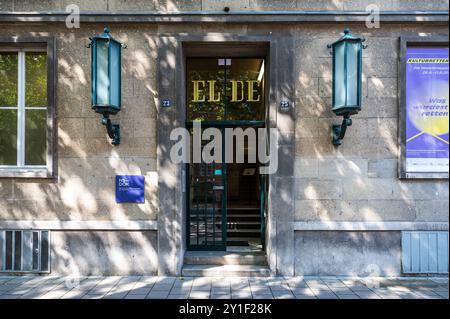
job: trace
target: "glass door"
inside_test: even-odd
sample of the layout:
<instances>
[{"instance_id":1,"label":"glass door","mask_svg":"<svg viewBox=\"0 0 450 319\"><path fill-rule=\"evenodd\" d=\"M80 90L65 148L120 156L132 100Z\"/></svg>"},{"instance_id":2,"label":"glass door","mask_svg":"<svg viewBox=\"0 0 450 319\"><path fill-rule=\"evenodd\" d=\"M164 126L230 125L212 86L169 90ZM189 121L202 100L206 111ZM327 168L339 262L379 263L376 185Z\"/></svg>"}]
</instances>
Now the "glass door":
<instances>
[{"instance_id":1,"label":"glass door","mask_svg":"<svg viewBox=\"0 0 450 319\"><path fill-rule=\"evenodd\" d=\"M203 160L199 163L192 163L188 164L188 214L187 218L188 232L188 249L193 250L226 250L226 173L225 162L218 163L214 162L206 164ZM206 143L201 142L202 151ZM191 141L193 137L191 133Z\"/></svg>"},{"instance_id":2,"label":"glass door","mask_svg":"<svg viewBox=\"0 0 450 319\"><path fill-rule=\"evenodd\" d=\"M261 242L260 232L262 227L260 207L260 186L258 180L258 163L225 163L225 141L225 129L230 128L256 128L265 126L264 58L188 58L186 62L187 68L186 87L187 105L186 126L191 129L191 150L194 151L193 123L201 122L201 131L211 126L219 129L222 134L222 162L205 163L202 157L201 163L191 163L187 165L187 188L188 192L187 215L187 245L189 250L226 250L226 246L246 245ZM203 148L210 140L196 141ZM248 145L241 151L248 154Z\"/></svg>"}]
</instances>

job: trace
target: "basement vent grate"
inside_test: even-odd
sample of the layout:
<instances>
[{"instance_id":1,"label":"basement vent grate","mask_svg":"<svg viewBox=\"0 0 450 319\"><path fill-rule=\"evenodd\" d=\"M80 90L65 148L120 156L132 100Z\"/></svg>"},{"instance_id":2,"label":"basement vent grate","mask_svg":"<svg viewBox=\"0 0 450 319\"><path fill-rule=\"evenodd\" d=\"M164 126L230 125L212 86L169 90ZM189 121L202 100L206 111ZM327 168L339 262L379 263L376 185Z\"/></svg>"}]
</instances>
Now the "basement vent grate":
<instances>
[{"instance_id":1,"label":"basement vent grate","mask_svg":"<svg viewBox=\"0 0 450 319\"><path fill-rule=\"evenodd\" d=\"M449 234L445 231L402 231L402 261L403 273L412 274L448 274L449 270L449 258L448 254L449 248Z\"/></svg>"},{"instance_id":2,"label":"basement vent grate","mask_svg":"<svg viewBox=\"0 0 450 319\"><path fill-rule=\"evenodd\" d=\"M0 230L0 271L5 272L31 272L46 273L50 271L50 232L46 230Z\"/></svg>"}]
</instances>

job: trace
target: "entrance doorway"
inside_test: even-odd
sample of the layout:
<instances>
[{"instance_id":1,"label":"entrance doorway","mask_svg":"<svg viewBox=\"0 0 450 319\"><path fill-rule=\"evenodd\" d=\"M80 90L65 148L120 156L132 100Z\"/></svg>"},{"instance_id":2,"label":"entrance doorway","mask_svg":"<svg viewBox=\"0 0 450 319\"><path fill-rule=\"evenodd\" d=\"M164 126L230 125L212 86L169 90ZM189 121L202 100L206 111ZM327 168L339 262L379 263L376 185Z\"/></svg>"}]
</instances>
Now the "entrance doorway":
<instances>
[{"instance_id":1,"label":"entrance doorway","mask_svg":"<svg viewBox=\"0 0 450 319\"><path fill-rule=\"evenodd\" d=\"M264 58L197 58L186 59L187 119L186 124L191 133L191 163L187 165L187 250L252 251L258 251L264 248L266 196L266 176L259 173L258 152L258 132L266 127L265 120L266 115L265 100L265 69ZM195 163L194 152L210 150L210 140L200 138L204 131L211 128L220 133L222 152L207 162L202 155ZM246 133L242 144L237 140L239 136L227 135L232 131ZM233 155L228 152L228 145L232 145ZM200 122L201 126L200 131L194 132ZM252 137L256 138L255 143L249 142ZM238 153L244 158L238 158Z\"/></svg>"}]
</instances>

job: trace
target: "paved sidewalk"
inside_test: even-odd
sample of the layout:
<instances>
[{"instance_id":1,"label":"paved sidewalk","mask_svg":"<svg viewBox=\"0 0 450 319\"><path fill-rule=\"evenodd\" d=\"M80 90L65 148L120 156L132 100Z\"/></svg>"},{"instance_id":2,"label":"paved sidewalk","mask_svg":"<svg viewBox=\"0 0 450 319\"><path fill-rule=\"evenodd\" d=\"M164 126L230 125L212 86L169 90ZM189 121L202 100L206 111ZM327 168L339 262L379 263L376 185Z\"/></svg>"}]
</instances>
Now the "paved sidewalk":
<instances>
[{"instance_id":1,"label":"paved sidewalk","mask_svg":"<svg viewBox=\"0 0 450 319\"><path fill-rule=\"evenodd\" d=\"M361 278L327 277L271 277L257 278L253 277L227 278L205 277L162 277L152 276L72 277L38 276L0 276L0 299L54 299L67 298L98 299L102 298L113 299L243 299L370 299L449 299L448 278L379 278L368 281Z\"/></svg>"}]
</instances>

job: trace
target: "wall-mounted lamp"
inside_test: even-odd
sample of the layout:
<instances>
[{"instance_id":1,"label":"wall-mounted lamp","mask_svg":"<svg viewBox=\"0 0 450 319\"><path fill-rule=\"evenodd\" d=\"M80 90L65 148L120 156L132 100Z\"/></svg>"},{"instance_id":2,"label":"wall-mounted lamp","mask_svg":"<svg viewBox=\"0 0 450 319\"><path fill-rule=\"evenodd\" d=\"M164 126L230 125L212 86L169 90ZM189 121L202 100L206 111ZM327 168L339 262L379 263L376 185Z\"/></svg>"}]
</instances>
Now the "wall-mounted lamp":
<instances>
[{"instance_id":1,"label":"wall-mounted lamp","mask_svg":"<svg viewBox=\"0 0 450 319\"><path fill-rule=\"evenodd\" d=\"M332 110L335 114L344 118L341 125L333 125L333 144L337 146L341 144L346 132L347 127L352 125L352 121L349 116L356 114L361 110L362 90L362 50L368 47L362 44L366 39L353 36L348 28L344 30L344 35L338 40L327 47L332 49L333 61L333 75Z\"/></svg>"},{"instance_id":2,"label":"wall-mounted lamp","mask_svg":"<svg viewBox=\"0 0 450 319\"><path fill-rule=\"evenodd\" d=\"M91 48L91 74L92 108L98 113L103 114L102 124L106 126L108 135L112 140L112 144L116 145L120 144L120 128L119 124L112 124L109 116L117 114L121 108L121 49L126 46L114 39L110 34L109 28L105 27L103 33L90 38L91 43L87 46Z\"/></svg>"}]
</instances>

